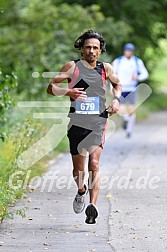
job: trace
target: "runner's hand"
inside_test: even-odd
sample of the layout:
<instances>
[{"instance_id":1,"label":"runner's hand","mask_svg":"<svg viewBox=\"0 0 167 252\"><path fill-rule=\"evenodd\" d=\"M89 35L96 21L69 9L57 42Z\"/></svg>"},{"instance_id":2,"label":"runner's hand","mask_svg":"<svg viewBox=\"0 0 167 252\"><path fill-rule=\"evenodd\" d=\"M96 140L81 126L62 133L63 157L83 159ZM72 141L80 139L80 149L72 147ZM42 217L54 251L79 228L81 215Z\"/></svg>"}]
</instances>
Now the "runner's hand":
<instances>
[{"instance_id":1,"label":"runner's hand","mask_svg":"<svg viewBox=\"0 0 167 252\"><path fill-rule=\"evenodd\" d=\"M120 105L118 100L116 99L114 99L110 104L106 110L106 112L107 110L110 116L116 113L117 111L118 113L119 107Z\"/></svg>"},{"instance_id":2,"label":"runner's hand","mask_svg":"<svg viewBox=\"0 0 167 252\"><path fill-rule=\"evenodd\" d=\"M73 88L69 90L67 94L68 94L68 96L74 100L81 100L82 101L86 99L87 97L86 92L82 90L84 90L84 88Z\"/></svg>"},{"instance_id":3,"label":"runner's hand","mask_svg":"<svg viewBox=\"0 0 167 252\"><path fill-rule=\"evenodd\" d=\"M135 81L137 80L137 76L133 74L132 76L132 80Z\"/></svg>"}]
</instances>

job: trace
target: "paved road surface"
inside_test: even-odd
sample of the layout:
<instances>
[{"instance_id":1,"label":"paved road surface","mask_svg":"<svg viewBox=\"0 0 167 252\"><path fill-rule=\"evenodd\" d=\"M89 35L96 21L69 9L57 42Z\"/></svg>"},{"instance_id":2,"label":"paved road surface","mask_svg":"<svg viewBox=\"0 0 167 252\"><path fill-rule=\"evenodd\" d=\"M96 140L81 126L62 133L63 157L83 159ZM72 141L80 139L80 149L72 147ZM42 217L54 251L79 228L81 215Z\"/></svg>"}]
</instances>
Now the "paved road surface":
<instances>
[{"instance_id":1,"label":"paved road surface","mask_svg":"<svg viewBox=\"0 0 167 252\"><path fill-rule=\"evenodd\" d=\"M107 139L101 160L101 173L102 181L100 193L98 201L99 216L97 225L88 225L84 223L85 219L84 212L78 215L73 212L72 205L73 199L76 193L76 188L71 176L71 162L69 153L62 155L50 164L50 170L45 177L39 180L41 186L18 204L16 208L28 206L27 217L22 219L19 215L13 220L4 220L0 227L0 251L9 252L9 251L16 252L39 252L43 251L60 252L110 252L114 251L123 252L139 251L148 252L163 252L167 251L167 111L162 112L153 114L149 119L143 121L136 125L134 136L130 139L126 139L123 130L119 130Z\"/></svg>"}]
</instances>

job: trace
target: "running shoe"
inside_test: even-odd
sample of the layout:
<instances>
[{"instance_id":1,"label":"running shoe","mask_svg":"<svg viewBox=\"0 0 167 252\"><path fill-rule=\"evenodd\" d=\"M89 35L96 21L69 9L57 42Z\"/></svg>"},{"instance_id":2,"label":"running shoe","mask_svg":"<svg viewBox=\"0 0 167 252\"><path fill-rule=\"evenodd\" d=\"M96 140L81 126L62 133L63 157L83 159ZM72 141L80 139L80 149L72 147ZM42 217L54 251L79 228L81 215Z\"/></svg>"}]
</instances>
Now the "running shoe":
<instances>
[{"instance_id":1,"label":"running shoe","mask_svg":"<svg viewBox=\"0 0 167 252\"><path fill-rule=\"evenodd\" d=\"M126 135L127 138L130 138L131 137L131 133L129 131Z\"/></svg>"},{"instance_id":2,"label":"running shoe","mask_svg":"<svg viewBox=\"0 0 167 252\"><path fill-rule=\"evenodd\" d=\"M77 195L75 197L73 204L73 208L75 213L78 214L82 212L84 210L85 206L85 197L88 191L86 185L85 186L85 193L82 195L81 196L78 192Z\"/></svg>"},{"instance_id":3,"label":"running shoe","mask_svg":"<svg viewBox=\"0 0 167 252\"><path fill-rule=\"evenodd\" d=\"M95 224L96 222L95 218L96 219L98 215L98 211L95 205L91 203L91 204L88 205L85 211L86 217L87 215L85 222L88 224Z\"/></svg>"}]
</instances>

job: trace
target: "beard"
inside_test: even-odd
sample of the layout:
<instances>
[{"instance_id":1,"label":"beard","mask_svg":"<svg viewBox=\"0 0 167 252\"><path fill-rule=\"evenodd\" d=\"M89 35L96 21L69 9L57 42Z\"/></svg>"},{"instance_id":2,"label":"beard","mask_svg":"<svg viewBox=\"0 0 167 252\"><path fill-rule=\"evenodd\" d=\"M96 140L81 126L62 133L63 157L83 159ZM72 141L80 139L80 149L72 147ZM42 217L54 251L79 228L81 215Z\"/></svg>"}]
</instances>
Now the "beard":
<instances>
[{"instance_id":1,"label":"beard","mask_svg":"<svg viewBox=\"0 0 167 252\"><path fill-rule=\"evenodd\" d=\"M93 55L89 55L85 58L88 58L86 59L88 63L94 63L92 62L96 61L96 57Z\"/></svg>"}]
</instances>

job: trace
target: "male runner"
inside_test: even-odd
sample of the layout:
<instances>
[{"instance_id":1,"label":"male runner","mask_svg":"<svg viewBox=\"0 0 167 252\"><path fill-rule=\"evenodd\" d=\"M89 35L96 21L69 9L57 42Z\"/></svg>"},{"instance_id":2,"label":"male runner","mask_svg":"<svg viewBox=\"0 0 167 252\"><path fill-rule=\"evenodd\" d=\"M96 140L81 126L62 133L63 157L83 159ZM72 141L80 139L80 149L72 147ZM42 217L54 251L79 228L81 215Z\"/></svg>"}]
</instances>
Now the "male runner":
<instances>
[{"instance_id":1,"label":"male runner","mask_svg":"<svg viewBox=\"0 0 167 252\"><path fill-rule=\"evenodd\" d=\"M118 57L114 60L112 64L115 72L118 76L121 82L122 86L122 94L120 106L120 112L123 117L123 128L125 129L127 138L131 137L133 130L133 129L135 122L136 114L135 112L137 100L137 94L136 90L138 83L138 82L142 82L146 80L147 79L149 75L147 70L142 60L134 55L135 47L132 43L128 43L124 45L123 51L123 55Z\"/></svg>"},{"instance_id":2,"label":"male runner","mask_svg":"<svg viewBox=\"0 0 167 252\"><path fill-rule=\"evenodd\" d=\"M70 148L73 164L73 176L76 182L78 189L76 196L73 203L73 208L76 214L83 212L85 205L85 198L87 191L87 187L84 182L86 153L89 153L88 165L89 177L89 181L88 185L89 189L90 202L85 210L86 216L85 222L88 224L94 224L98 215L98 211L96 205L100 186L99 169L99 160L103 148L108 114L111 116L119 110L119 105L121 93L121 85L119 79L115 74L112 66L108 63L98 61L98 57L105 51L105 42L102 36L98 33L92 30L89 30L83 34L74 42L74 47L81 52L81 59L70 61L63 66L60 72L50 83L47 90L48 93L57 96L62 95L69 96L71 101L70 111L68 115L70 119L67 135L69 139ZM110 81L113 86L113 92L114 96L107 109L105 104L106 100L105 92L106 90L106 78ZM68 87L66 88L61 87L61 83L65 80L68 80Z\"/></svg>"}]
</instances>

